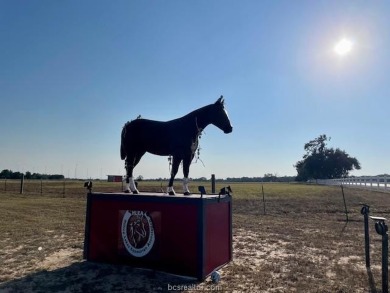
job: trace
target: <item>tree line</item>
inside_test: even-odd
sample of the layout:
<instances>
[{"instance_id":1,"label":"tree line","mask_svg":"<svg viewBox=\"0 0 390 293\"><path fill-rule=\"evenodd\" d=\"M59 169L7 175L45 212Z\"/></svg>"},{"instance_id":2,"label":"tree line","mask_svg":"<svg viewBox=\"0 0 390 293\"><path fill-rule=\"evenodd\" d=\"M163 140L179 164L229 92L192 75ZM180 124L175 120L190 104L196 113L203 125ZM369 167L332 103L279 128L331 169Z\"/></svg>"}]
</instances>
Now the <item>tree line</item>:
<instances>
[{"instance_id":1,"label":"tree line","mask_svg":"<svg viewBox=\"0 0 390 293\"><path fill-rule=\"evenodd\" d=\"M218 182L288 182L295 181L296 177L297 176L277 176L277 174L273 175L275 174L268 173L263 175L265 176L261 177L227 177L226 179L216 178L217 183ZM167 181L170 179L168 178L154 178L146 179L141 175L136 178L136 181L141 181L145 180L152 181ZM211 178L201 177L197 178L191 178L192 181L197 182L211 181ZM176 179L179 180L181 179Z\"/></svg>"},{"instance_id":2,"label":"tree line","mask_svg":"<svg viewBox=\"0 0 390 293\"><path fill-rule=\"evenodd\" d=\"M33 179L52 180L59 180L64 179L64 175L54 174L48 174L32 173L28 171L25 174L20 172L13 172L12 170L4 169L0 174L0 178L3 179L20 179L24 176L25 179Z\"/></svg>"},{"instance_id":3,"label":"tree line","mask_svg":"<svg viewBox=\"0 0 390 293\"><path fill-rule=\"evenodd\" d=\"M220 179L216 179L216 181L238 182L291 182L296 180L296 176L278 176L270 173L268 174L264 174L264 176L262 177L229 177L224 180Z\"/></svg>"}]
</instances>

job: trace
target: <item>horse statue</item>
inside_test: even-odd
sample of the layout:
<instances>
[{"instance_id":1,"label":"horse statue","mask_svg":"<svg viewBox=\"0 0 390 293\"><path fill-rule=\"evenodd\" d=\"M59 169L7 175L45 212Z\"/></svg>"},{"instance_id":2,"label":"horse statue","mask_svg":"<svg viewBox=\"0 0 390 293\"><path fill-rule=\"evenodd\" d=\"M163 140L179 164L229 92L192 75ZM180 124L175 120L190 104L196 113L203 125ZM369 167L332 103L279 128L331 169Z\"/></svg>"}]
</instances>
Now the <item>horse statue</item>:
<instances>
[{"instance_id":1,"label":"horse statue","mask_svg":"<svg viewBox=\"0 0 390 293\"><path fill-rule=\"evenodd\" d=\"M226 133L231 133L233 129L224 106L224 100L222 95L216 102L193 111L183 117L164 122L138 118L132 121L126 123L123 127L121 135L121 145L120 149L121 159L125 161L125 166L127 174L126 179L126 187L125 192L135 194L139 194L133 178L133 170L143 156L147 152L162 156L172 156L172 165L171 174L167 190L170 195L176 195L173 186L174 179L178 171L180 163L183 162L183 195L191 195L188 186L188 178L190 166L198 146L198 139L204 129L211 123Z\"/></svg>"}]
</instances>

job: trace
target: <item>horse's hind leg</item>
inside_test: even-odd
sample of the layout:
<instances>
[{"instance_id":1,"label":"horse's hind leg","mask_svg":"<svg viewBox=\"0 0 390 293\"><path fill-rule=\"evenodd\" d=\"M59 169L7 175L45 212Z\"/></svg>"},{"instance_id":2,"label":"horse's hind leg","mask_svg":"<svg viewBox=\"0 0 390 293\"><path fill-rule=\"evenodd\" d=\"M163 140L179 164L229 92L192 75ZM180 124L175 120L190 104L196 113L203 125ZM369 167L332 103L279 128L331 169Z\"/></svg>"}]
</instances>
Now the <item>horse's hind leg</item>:
<instances>
[{"instance_id":1,"label":"horse's hind leg","mask_svg":"<svg viewBox=\"0 0 390 293\"><path fill-rule=\"evenodd\" d=\"M126 187L124 191L125 193L129 193L134 191L134 187L135 183L133 177L133 171L134 167L132 163L131 163L126 159L125 163L126 173Z\"/></svg>"},{"instance_id":2,"label":"horse's hind leg","mask_svg":"<svg viewBox=\"0 0 390 293\"><path fill-rule=\"evenodd\" d=\"M171 176L169 182L167 191L169 195L175 195L175 190L174 192L173 185L174 179L178 171L181 160L182 159L176 156L173 156L172 168L171 172Z\"/></svg>"},{"instance_id":3,"label":"horse's hind leg","mask_svg":"<svg viewBox=\"0 0 390 293\"><path fill-rule=\"evenodd\" d=\"M139 194L139 192L136 185L134 181L133 174L133 170L134 168L139 162L144 153L142 154L131 157L126 158L126 160L125 165L127 174L126 179L126 188L124 192L128 193L132 192L134 194Z\"/></svg>"},{"instance_id":4,"label":"horse's hind leg","mask_svg":"<svg viewBox=\"0 0 390 293\"><path fill-rule=\"evenodd\" d=\"M191 194L188 187L189 180L188 175L189 177L189 171L191 162L194 156L192 155L185 158L184 157L183 164L183 176L184 174L183 183L183 194L185 195L189 195Z\"/></svg>"}]
</instances>

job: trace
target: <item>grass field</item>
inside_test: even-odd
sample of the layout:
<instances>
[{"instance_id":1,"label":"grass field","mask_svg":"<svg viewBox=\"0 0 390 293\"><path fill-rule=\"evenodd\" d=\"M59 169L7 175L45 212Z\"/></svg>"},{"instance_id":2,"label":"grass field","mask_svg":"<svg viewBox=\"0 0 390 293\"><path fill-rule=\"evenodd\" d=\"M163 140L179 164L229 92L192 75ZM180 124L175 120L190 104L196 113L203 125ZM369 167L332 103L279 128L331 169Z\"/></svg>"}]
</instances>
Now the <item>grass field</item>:
<instances>
[{"instance_id":1,"label":"grass field","mask_svg":"<svg viewBox=\"0 0 390 293\"><path fill-rule=\"evenodd\" d=\"M85 262L82 258L86 199L82 181L66 182L66 190L64 194L63 182L46 183L41 195L40 182L29 182L37 186L25 184L25 194L19 194L19 182L9 182L5 191L0 181L0 292L166 292L173 288L186 292L205 291L234 292L381 292L381 237L375 232L374 225L370 222L371 250L371 272L365 269L363 217L360 212L362 202L370 205L371 215L388 216L390 209L390 194L358 189L344 189L349 213L349 223L346 222L343 200L340 187L330 187L313 185L264 183L265 203L261 191L261 183L232 183L233 195L233 261L221 269L221 281L215 285L208 279L203 283L162 273L128 267ZM121 183L94 182L94 191L117 192L121 190ZM160 182L140 182L140 191L160 191ZM198 183L192 183L191 190L196 191ZM210 190L210 183L204 183L206 190ZM227 184L217 183L217 190ZM179 183L175 190L180 190Z\"/></svg>"}]
</instances>

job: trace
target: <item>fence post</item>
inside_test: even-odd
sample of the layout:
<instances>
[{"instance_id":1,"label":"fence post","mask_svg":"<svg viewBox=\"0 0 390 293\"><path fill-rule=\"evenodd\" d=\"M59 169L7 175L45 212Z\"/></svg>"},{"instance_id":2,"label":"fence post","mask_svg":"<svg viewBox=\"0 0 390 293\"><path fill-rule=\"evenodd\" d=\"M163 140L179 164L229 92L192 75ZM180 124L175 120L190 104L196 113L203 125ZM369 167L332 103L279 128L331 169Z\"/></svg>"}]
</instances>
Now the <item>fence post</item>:
<instances>
[{"instance_id":1,"label":"fence post","mask_svg":"<svg viewBox=\"0 0 390 293\"><path fill-rule=\"evenodd\" d=\"M24 180L24 175L22 175L20 189L20 194L23 194Z\"/></svg>"},{"instance_id":2,"label":"fence post","mask_svg":"<svg viewBox=\"0 0 390 293\"><path fill-rule=\"evenodd\" d=\"M348 216L348 212L345 198L344 190L343 185L340 185L342 193L344 205L346 218L346 222L350 221L349 220Z\"/></svg>"},{"instance_id":3,"label":"fence post","mask_svg":"<svg viewBox=\"0 0 390 293\"><path fill-rule=\"evenodd\" d=\"M266 214L265 199L265 197L263 185L262 186L263 203L263 207L264 215Z\"/></svg>"},{"instance_id":4,"label":"fence post","mask_svg":"<svg viewBox=\"0 0 390 293\"><path fill-rule=\"evenodd\" d=\"M361 214L364 215L364 220L365 238L365 249L366 263L366 267L369 268L370 266L370 249L369 230L368 220L369 210L369 206L365 204L362 204L363 206L361 210Z\"/></svg>"},{"instance_id":5,"label":"fence post","mask_svg":"<svg viewBox=\"0 0 390 293\"><path fill-rule=\"evenodd\" d=\"M377 233L381 235L382 235L382 292L384 293L388 293L388 227L385 222L387 218L377 217L369 217L375 221L375 228Z\"/></svg>"},{"instance_id":6,"label":"fence post","mask_svg":"<svg viewBox=\"0 0 390 293\"><path fill-rule=\"evenodd\" d=\"M214 194L215 194L216 190L215 192L215 174L212 174L211 177L212 190L211 193Z\"/></svg>"},{"instance_id":7,"label":"fence post","mask_svg":"<svg viewBox=\"0 0 390 293\"><path fill-rule=\"evenodd\" d=\"M5 191L7 191L7 179L5 179Z\"/></svg>"}]
</instances>

